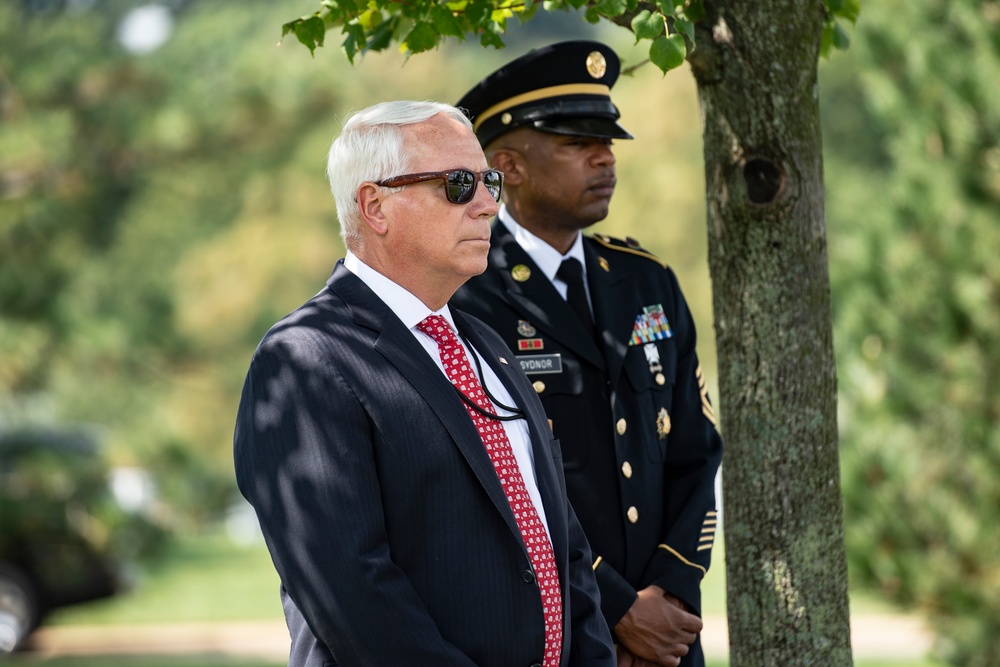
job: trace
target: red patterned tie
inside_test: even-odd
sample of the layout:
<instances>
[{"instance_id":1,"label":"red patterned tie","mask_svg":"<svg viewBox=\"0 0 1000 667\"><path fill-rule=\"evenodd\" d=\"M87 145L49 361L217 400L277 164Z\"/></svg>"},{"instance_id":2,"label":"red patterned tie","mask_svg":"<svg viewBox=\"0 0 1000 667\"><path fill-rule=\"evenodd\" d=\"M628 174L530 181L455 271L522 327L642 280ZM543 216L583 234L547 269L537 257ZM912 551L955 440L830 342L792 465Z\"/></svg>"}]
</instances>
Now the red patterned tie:
<instances>
[{"instance_id":1,"label":"red patterned tie","mask_svg":"<svg viewBox=\"0 0 1000 667\"><path fill-rule=\"evenodd\" d=\"M545 652L544 667L557 667L560 662L562 639L562 603L558 572L549 538L526 489L509 441L500 421L482 415L466 404L466 409L478 430L498 476L526 545L540 590L545 622ZM451 383L483 410L493 413L496 409L486 396L476 375L472 372L466 355L448 321L439 315L429 315L417 327L437 342L441 361Z\"/></svg>"}]
</instances>

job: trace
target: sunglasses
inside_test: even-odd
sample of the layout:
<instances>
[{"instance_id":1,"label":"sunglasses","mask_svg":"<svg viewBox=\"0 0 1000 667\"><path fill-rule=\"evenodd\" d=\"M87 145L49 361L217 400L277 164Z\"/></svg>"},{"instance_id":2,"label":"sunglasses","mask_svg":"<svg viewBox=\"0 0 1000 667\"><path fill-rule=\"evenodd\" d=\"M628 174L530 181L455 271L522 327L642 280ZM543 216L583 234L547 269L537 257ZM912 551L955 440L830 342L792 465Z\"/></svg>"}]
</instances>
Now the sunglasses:
<instances>
[{"instance_id":1,"label":"sunglasses","mask_svg":"<svg viewBox=\"0 0 1000 667\"><path fill-rule=\"evenodd\" d=\"M376 185L386 187L399 187L432 180L441 179L445 181L445 193L448 201L454 204L466 204L473 198L477 183L481 181L489 193L496 201L500 200L503 182L503 172L495 169L489 169L482 172L475 172L464 169L457 169L443 171L418 173L398 176L376 182Z\"/></svg>"}]
</instances>

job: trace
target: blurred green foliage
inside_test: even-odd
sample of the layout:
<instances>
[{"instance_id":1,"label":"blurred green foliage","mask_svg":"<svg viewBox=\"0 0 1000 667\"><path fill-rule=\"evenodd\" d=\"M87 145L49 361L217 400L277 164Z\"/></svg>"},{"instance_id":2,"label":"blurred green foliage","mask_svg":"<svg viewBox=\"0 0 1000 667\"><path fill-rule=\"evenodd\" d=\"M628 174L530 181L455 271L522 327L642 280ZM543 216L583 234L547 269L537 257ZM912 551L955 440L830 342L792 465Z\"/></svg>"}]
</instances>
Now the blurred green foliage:
<instances>
[{"instance_id":1,"label":"blurred green foliage","mask_svg":"<svg viewBox=\"0 0 1000 667\"><path fill-rule=\"evenodd\" d=\"M852 49L831 65L823 84L831 268L840 389L843 473L849 558L855 583L875 588L902 606L928 614L939 637L938 652L956 666L991 667L1000 664L1000 532L996 528L1000 494L1000 226L1000 3L978 0L927 3L899 0L866 4Z\"/></svg>"}]
</instances>

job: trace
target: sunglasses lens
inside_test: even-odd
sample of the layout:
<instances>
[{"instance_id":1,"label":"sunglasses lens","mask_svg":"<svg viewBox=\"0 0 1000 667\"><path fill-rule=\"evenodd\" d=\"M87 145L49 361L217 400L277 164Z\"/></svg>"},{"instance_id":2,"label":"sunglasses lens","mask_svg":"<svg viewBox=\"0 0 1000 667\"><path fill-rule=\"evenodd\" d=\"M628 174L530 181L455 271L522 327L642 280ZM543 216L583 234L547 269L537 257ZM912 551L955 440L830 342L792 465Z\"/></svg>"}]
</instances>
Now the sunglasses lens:
<instances>
[{"instance_id":1,"label":"sunglasses lens","mask_svg":"<svg viewBox=\"0 0 1000 667\"><path fill-rule=\"evenodd\" d=\"M483 182L489 193L496 201L500 200L502 185L502 176L500 172L495 170L489 170L483 173Z\"/></svg>"},{"instance_id":2,"label":"sunglasses lens","mask_svg":"<svg viewBox=\"0 0 1000 667\"><path fill-rule=\"evenodd\" d=\"M476 178L474 174L466 170L457 170L448 173L446 179L446 195L448 200L453 203L460 204L468 202L472 197L476 183Z\"/></svg>"}]
</instances>

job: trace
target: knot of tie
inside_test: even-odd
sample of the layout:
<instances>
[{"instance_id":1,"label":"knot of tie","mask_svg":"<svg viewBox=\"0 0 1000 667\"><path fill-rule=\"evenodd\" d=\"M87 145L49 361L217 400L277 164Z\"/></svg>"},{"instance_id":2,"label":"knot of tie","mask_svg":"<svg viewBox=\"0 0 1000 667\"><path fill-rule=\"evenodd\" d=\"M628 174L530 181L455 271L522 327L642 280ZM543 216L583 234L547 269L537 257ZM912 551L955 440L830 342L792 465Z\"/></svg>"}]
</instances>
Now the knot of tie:
<instances>
[{"instance_id":1,"label":"knot of tie","mask_svg":"<svg viewBox=\"0 0 1000 667\"><path fill-rule=\"evenodd\" d=\"M458 345L457 338L449 322L443 317L439 315L429 315L417 325L418 329L432 338L440 345Z\"/></svg>"},{"instance_id":2,"label":"knot of tie","mask_svg":"<svg viewBox=\"0 0 1000 667\"><path fill-rule=\"evenodd\" d=\"M576 259L571 257L564 260L557 271L556 275L569 285L578 284L583 285L583 269L581 263Z\"/></svg>"},{"instance_id":3,"label":"knot of tie","mask_svg":"<svg viewBox=\"0 0 1000 667\"><path fill-rule=\"evenodd\" d=\"M566 300L582 323L589 326L593 326L593 319L586 293L583 276L583 266L576 258L567 258L561 264L556 274L558 278L567 284Z\"/></svg>"}]
</instances>

